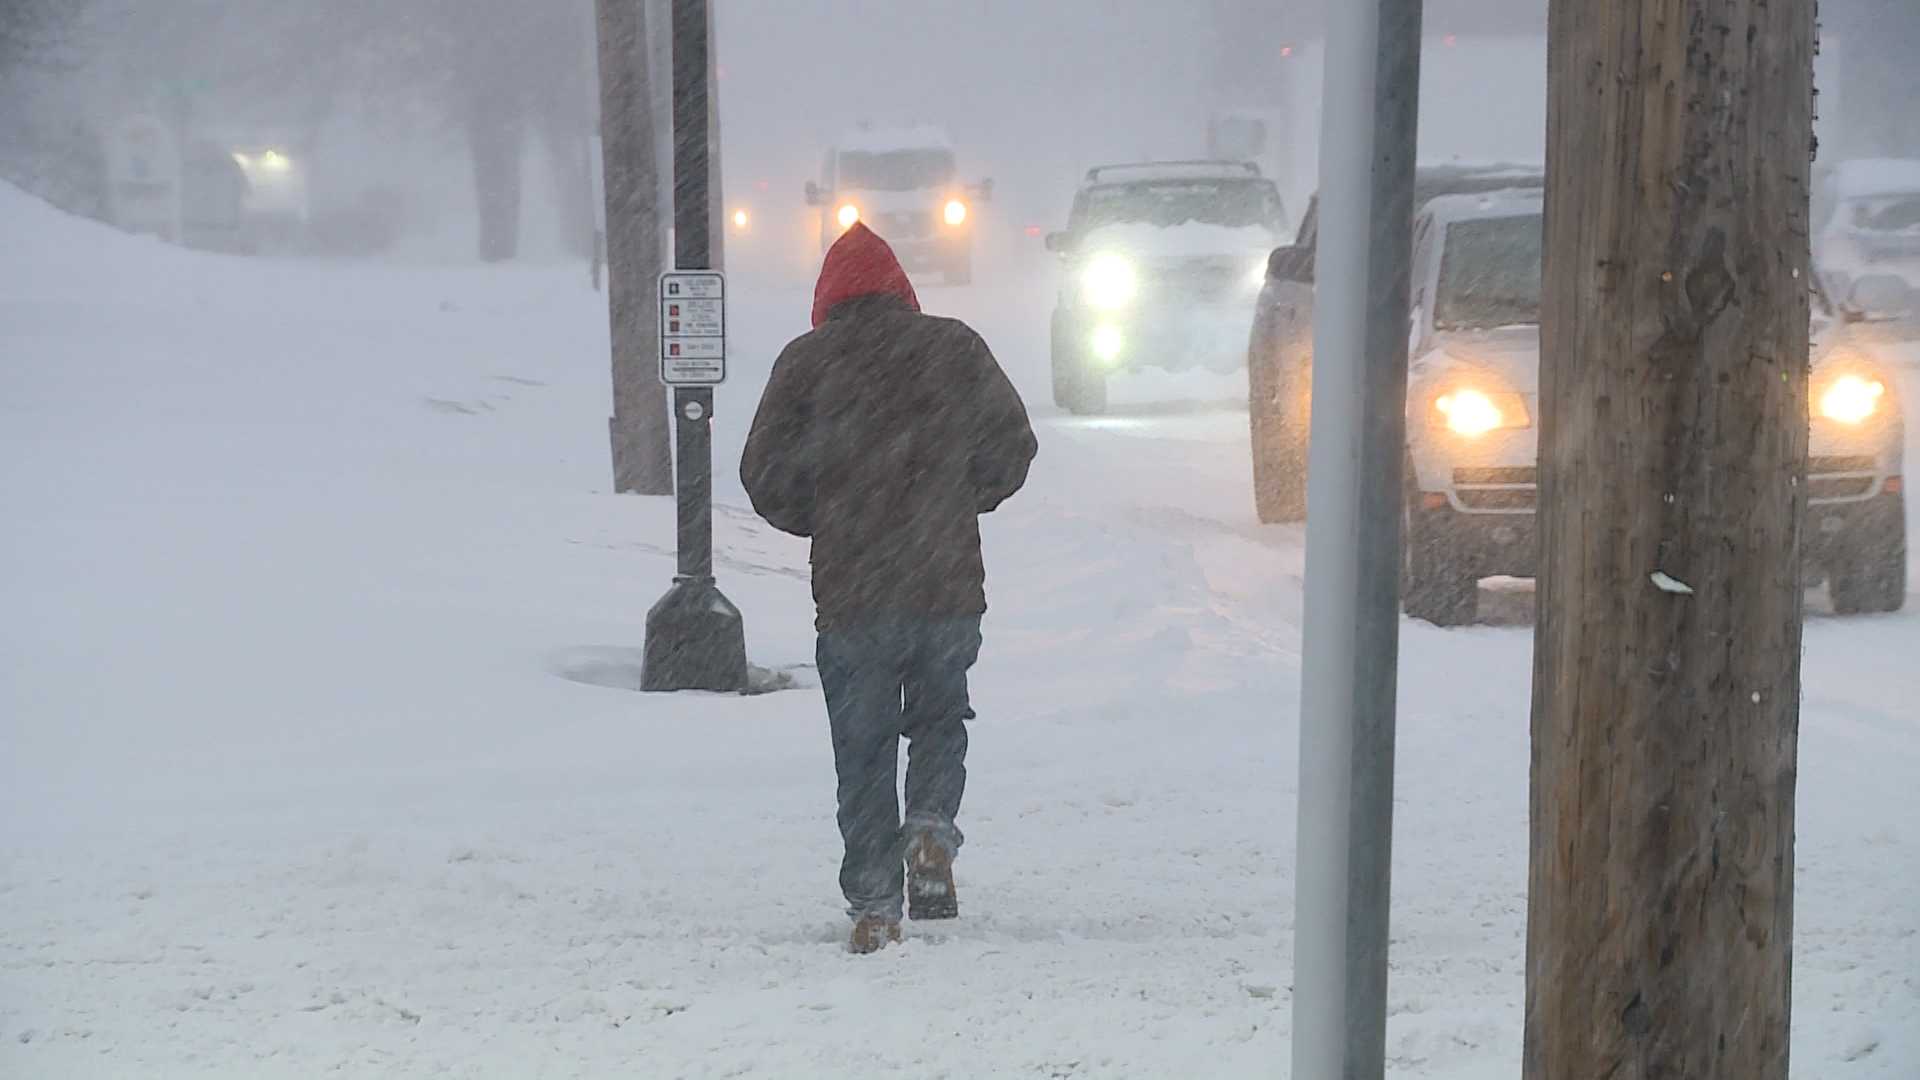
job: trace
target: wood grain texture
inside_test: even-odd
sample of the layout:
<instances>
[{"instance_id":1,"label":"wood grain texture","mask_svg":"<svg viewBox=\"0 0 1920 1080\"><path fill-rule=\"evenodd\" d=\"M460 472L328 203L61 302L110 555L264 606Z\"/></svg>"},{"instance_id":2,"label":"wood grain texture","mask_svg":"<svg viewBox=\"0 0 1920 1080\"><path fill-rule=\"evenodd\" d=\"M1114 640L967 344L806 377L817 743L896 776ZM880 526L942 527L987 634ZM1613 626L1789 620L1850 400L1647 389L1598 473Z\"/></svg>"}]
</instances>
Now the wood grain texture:
<instances>
[{"instance_id":1,"label":"wood grain texture","mask_svg":"<svg viewBox=\"0 0 1920 1080\"><path fill-rule=\"evenodd\" d=\"M1540 545L1534 684L1525 1076L1539 1080L1656 1078L1786 1080L1792 931L1793 833L1802 615L1801 529L1808 433L1809 207L1814 0L1554 0L1551 7L1546 283L1543 316ZM1692 590L1656 585L1656 572Z\"/></svg>"}]
</instances>

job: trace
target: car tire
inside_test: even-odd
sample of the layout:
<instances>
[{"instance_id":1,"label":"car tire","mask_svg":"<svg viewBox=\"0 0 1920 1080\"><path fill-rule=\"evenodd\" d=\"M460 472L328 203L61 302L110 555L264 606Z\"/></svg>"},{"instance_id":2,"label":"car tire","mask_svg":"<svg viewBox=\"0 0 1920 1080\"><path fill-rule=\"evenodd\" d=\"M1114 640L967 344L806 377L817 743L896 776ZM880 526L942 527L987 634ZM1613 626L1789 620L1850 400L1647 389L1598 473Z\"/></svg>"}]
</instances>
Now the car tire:
<instances>
[{"instance_id":1,"label":"car tire","mask_svg":"<svg viewBox=\"0 0 1920 1080\"><path fill-rule=\"evenodd\" d=\"M1056 325L1052 335L1051 358L1054 403L1076 416L1103 415L1108 409L1107 379L1104 374L1093 370L1081 352L1069 343Z\"/></svg>"},{"instance_id":2,"label":"car tire","mask_svg":"<svg viewBox=\"0 0 1920 1080\"><path fill-rule=\"evenodd\" d=\"M1907 561L1908 553L1903 500L1888 498L1887 528L1869 532L1869 543L1862 545L1862 549L1842 553L1828 568L1829 595L1835 614L1846 615L1896 612L1904 606L1908 580Z\"/></svg>"},{"instance_id":3,"label":"car tire","mask_svg":"<svg viewBox=\"0 0 1920 1080\"><path fill-rule=\"evenodd\" d=\"M1258 519L1265 524L1292 523L1306 521L1308 460L1306 437L1288 422L1283 403L1288 400L1286 381L1277 369L1277 358L1250 356L1248 369L1249 385L1249 411L1255 503Z\"/></svg>"},{"instance_id":4,"label":"car tire","mask_svg":"<svg viewBox=\"0 0 1920 1080\"><path fill-rule=\"evenodd\" d=\"M1444 539L1436 526L1447 511L1424 510L1418 504L1419 495L1410 489L1404 501L1402 591L1403 609L1408 616L1441 627L1468 625L1477 620L1478 578L1449 565Z\"/></svg>"}]
</instances>

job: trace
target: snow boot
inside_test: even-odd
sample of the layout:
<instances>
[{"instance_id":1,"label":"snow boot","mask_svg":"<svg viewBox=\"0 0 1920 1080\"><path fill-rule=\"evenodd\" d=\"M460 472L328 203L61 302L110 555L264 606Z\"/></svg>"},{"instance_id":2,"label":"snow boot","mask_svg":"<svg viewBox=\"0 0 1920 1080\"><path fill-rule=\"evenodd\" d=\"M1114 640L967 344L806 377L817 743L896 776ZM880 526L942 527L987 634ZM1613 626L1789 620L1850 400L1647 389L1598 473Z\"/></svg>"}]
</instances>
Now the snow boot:
<instances>
[{"instance_id":1,"label":"snow boot","mask_svg":"<svg viewBox=\"0 0 1920 1080\"><path fill-rule=\"evenodd\" d=\"M868 915L855 920L849 942L849 951L855 954L864 955L877 952L889 944L897 944L903 939L899 920L877 915Z\"/></svg>"},{"instance_id":2,"label":"snow boot","mask_svg":"<svg viewBox=\"0 0 1920 1080\"><path fill-rule=\"evenodd\" d=\"M907 893L909 916L916 921L946 920L958 917L957 895L952 869L952 855L936 844L922 838L911 846L907 854L908 877Z\"/></svg>"}]
</instances>

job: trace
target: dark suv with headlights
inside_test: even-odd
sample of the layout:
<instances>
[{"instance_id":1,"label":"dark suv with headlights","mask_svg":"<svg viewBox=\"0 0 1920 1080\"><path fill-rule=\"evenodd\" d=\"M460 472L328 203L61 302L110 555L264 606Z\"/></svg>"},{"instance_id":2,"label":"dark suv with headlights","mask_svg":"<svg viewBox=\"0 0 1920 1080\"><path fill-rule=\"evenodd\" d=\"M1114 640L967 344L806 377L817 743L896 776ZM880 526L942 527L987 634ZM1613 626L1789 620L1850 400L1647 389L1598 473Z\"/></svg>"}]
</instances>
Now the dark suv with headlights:
<instances>
[{"instance_id":1,"label":"dark suv with headlights","mask_svg":"<svg viewBox=\"0 0 1920 1080\"><path fill-rule=\"evenodd\" d=\"M1306 515L1307 465L1313 355L1314 276L1318 235L1318 196L1310 203L1293 246L1273 250L1256 307L1247 354L1249 406L1256 505L1260 520L1269 523L1303 521ZM1544 177L1539 167L1492 165L1423 167L1416 173L1415 211L1441 196L1544 188Z\"/></svg>"},{"instance_id":2,"label":"dark suv with headlights","mask_svg":"<svg viewBox=\"0 0 1920 1080\"><path fill-rule=\"evenodd\" d=\"M1176 370L1203 368L1226 373L1239 367L1269 252L1285 231L1284 209L1275 185L1250 163L1203 161L1102 166L1089 170L1076 196L1066 230L1046 237L1047 248L1063 258L1064 275L1050 330L1054 403L1079 415L1105 412L1109 376L1148 367Z\"/></svg>"}]
</instances>

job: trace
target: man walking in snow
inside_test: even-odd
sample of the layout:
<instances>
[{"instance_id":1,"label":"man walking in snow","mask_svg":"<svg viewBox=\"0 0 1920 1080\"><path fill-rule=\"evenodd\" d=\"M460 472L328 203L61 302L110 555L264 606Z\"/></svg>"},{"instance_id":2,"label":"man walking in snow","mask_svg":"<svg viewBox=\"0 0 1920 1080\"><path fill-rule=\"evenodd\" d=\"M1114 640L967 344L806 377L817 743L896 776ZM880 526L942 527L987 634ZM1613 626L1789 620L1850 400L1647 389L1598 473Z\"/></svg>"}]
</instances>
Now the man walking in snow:
<instances>
[{"instance_id":1,"label":"man walking in snow","mask_svg":"<svg viewBox=\"0 0 1920 1080\"><path fill-rule=\"evenodd\" d=\"M991 511L1022 487L1038 447L1023 404L981 337L959 321L921 314L915 292L888 244L862 224L855 224L829 250L815 292L811 331L790 343L776 361L746 444L740 474L756 511L778 530L811 538L819 671L827 705L838 780L838 822L846 848L839 878L853 921L850 948L865 954L899 939L903 900L915 920L953 918L959 913L951 865L963 838L955 823L964 788L969 705L967 673L977 658L985 597L978 515ZM909 741L904 830L895 788L900 738Z\"/></svg>"}]
</instances>

